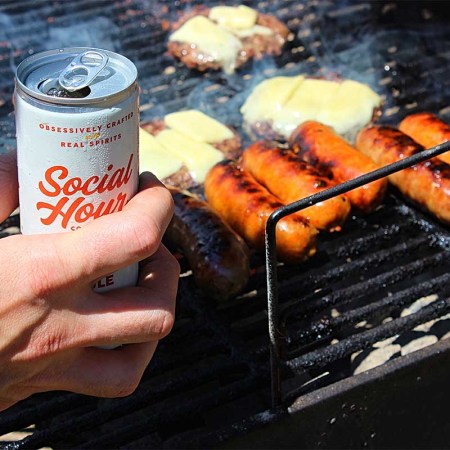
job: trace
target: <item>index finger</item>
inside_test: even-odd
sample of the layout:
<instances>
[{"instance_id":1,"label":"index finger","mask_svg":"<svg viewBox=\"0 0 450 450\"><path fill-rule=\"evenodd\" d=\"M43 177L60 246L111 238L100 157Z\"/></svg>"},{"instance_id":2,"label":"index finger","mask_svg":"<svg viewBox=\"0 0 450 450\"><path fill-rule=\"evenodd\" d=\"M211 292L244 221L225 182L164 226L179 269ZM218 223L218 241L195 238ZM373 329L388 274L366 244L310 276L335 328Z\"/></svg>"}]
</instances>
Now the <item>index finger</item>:
<instances>
[{"instance_id":1,"label":"index finger","mask_svg":"<svg viewBox=\"0 0 450 450\"><path fill-rule=\"evenodd\" d=\"M91 222L82 228L70 233L64 233L58 244L58 249L65 258L70 257L71 263L71 269L75 278L84 277L94 280L107 274L151 256L159 247L163 235L171 219L173 212L173 202L171 194L163 184L153 175L147 172L141 175L140 182L140 190L127 204L122 211L103 216Z\"/></svg>"}]
</instances>

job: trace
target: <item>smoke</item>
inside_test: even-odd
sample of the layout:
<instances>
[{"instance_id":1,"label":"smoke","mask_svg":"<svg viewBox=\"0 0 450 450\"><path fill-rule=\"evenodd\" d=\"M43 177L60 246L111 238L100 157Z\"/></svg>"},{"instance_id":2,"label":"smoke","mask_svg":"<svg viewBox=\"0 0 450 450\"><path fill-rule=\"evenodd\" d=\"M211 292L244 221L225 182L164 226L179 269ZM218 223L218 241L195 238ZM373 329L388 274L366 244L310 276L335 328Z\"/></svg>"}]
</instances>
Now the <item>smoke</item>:
<instances>
[{"instance_id":1,"label":"smoke","mask_svg":"<svg viewBox=\"0 0 450 450\"><path fill-rule=\"evenodd\" d=\"M22 60L31 55L42 51L65 47L99 47L120 53L120 29L111 18L101 13L101 9L92 10L92 4L89 11L81 12L75 2L60 2L59 7L67 10L54 17L55 11L49 1L49 6L37 8L30 7L19 14L0 12L0 106L2 113L0 120L0 128L2 136L0 144L0 152L15 145L15 130L13 116L12 94L14 89L14 78L17 66Z\"/></svg>"},{"instance_id":2,"label":"smoke","mask_svg":"<svg viewBox=\"0 0 450 450\"><path fill-rule=\"evenodd\" d=\"M0 40L8 44L8 48L11 71L13 75L18 65L26 56L42 51L65 47L98 47L114 51L120 51L119 30L118 26L107 17L99 15L89 17L84 20L70 20L70 15L64 16L64 20L57 20L41 11L39 15L31 10L18 16L10 16L6 14L0 14Z\"/></svg>"},{"instance_id":3,"label":"smoke","mask_svg":"<svg viewBox=\"0 0 450 450\"><path fill-rule=\"evenodd\" d=\"M132 59L138 67L142 90L141 103L143 120L150 120L182 108L197 108L223 122L240 129L241 124L240 107L254 87L265 78L281 75L293 76L299 74L329 78L350 78L367 84L386 99L386 106L390 115L384 119L394 121L403 113L419 107L430 107L437 113L437 105L450 105L447 70L450 65L448 26L443 22L437 24L435 13L429 11L431 2L356 2L352 0L316 0L300 1L278 0L259 2L247 0L220 1L206 0L127 0L119 4L84 1L41 2L37 8L3 8L0 17L0 101L3 94L6 100L12 93L14 73L18 63L31 54L59 47L79 46L104 48L124 54ZM276 16L288 26L292 32L281 56L250 61L233 75L225 75L219 71L201 74L189 70L165 54L165 27L194 5L211 6L219 3L234 5L242 3Z\"/></svg>"},{"instance_id":4,"label":"smoke","mask_svg":"<svg viewBox=\"0 0 450 450\"><path fill-rule=\"evenodd\" d=\"M97 17L80 23L72 24L68 33L67 27L63 26L49 27L48 32L48 39L44 45L44 49L50 50L55 48L55 43L58 43L58 47L91 47L100 48L117 52L120 51L120 47L118 37L119 33L119 29L112 21L105 17Z\"/></svg>"},{"instance_id":5,"label":"smoke","mask_svg":"<svg viewBox=\"0 0 450 450\"><path fill-rule=\"evenodd\" d=\"M441 23L422 5L404 7L407 19L397 6L369 3L357 3L350 1L316 1L291 5L303 14L296 17L294 11L277 11L277 16L295 25L295 34L285 48L285 53L291 53L287 63L283 57L265 58L260 61L252 61L234 75L227 76L220 74L198 83L187 97L187 107L199 109L223 122L237 127L241 125L240 108L254 87L265 78L276 76L289 76L304 74L315 77L352 79L368 85L384 99L384 110L380 121L390 124L397 124L404 115L419 109L428 109L441 115L445 120L450 114L450 90L446 68L450 67L449 32L446 22Z\"/></svg>"}]
</instances>

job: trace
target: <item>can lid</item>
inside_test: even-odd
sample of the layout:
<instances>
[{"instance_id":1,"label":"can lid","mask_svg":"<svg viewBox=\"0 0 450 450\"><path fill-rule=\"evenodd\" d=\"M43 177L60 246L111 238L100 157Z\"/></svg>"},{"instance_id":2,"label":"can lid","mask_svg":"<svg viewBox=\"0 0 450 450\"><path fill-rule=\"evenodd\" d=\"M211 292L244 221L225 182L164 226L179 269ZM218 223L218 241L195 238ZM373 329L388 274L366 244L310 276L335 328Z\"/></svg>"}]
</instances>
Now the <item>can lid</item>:
<instances>
[{"instance_id":1,"label":"can lid","mask_svg":"<svg viewBox=\"0 0 450 450\"><path fill-rule=\"evenodd\" d=\"M64 48L39 53L27 58L19 64L16 73L18 87L31 96L47 102L59 104L86 104L97 103L126 91L137 82L137 70L134 64L127 58L114 52L92 48Z\"/></svg>"}]
</instances>

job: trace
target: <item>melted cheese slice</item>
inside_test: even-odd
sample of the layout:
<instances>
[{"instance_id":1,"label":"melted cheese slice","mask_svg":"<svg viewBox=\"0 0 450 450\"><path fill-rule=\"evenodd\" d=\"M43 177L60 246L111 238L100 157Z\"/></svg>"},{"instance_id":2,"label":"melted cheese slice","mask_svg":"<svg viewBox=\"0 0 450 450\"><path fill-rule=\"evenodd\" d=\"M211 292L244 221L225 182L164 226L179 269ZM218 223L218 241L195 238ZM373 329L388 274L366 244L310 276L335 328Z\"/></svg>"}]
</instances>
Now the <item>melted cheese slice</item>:
<instances>
[{"instance_id":1,"label":"melted cheese slice","mask_svg":"<svg viewBox=\"0 0 450 450\"><path fill-rule=\"evenodd\" d=\"M159 179L163 179L178 171L182 167L183 161L175 153L161 145L154 136L141 128L139 130L139 172L149 171L156 175Z\"/></svg>"},{"instance_id":2,"label":"melted cheese slice","mask_svg":"<svg viewBox=\"0 0 450 450\"><path fill-rule=\"evenodd\" d=\"M193 45L222 64L224 72L228 73L232 73L235 68L237 55L242 48L242 43L234 34L219 26L204 16L194 16L181 26L180 28L170 35L169 40L186 43Z\"/></svg>"},{"instance_id":3,"label":"melted cheese slice","mask_svg":"<svg viewBox=\"0 0 450 450\"><path fill-rule=\"evenodd\" d=\"M284 105L304 80L304 76L300 75L295 77L274 77L263 81L257 85L240 109L245 121L250 124L261 121L271 120L280 113Z\"/></svg>"},{"instance_id":4,"label":"melted cheese slice","mask_svg":"<svg viewBox=\"0 0 450 450\"><path fill-rule=\"evenodd\" d=\"M267 27L259 25L255 25L251 27L244 29L229 29L231 32L240 38L244 38L249 37L255 35L270 36L274 34L273 30Z\"/></svg>"},{"instance_id":5,"label":"melted cheese slice","mask_svg":"<svg viewBox=\"0 0 450 450\"><path fill-rule=\"evenodd\" d=\"M287 138L298 125L307 120L314 120L334 128L337 133L346 136L352 134L370 122L375 108L381 106L381 97L366 85L352 80L346 80L342 82L306 78L302 75L293 77L276 77L264 81L257 86L247 99L241 109L245 122L250 125L257 122L270 121L274 130Z\"/></svg>"},{"instance_id":6,"label":"melted cheese slice","mask_svg":"<svg viewBox=\"0 0 450 450\"><path fill-rule=\"evenodd\" d=\"M224 154L209 144L196 141L185 135L175 130L169 129L165 129L158 134L155 138L157 142L171 153L175 154L178 159L183 161L187 167L192 177L199 183L203 182L207 173L212 166L224 158Z\"/></svg>"},{"instance_id":7,"label":"melted cheese slice","mask_svg":"<svg viewBox=\"0 0 450 450\"><path fill-rule=\"evenodd\" d=\"M316 120L318 114L328 103L338 89L338 83L325 80L313 79L305 79L297 88L283 106L280 112L276 117L273 123L275 130L284 136L289 136L299 123L309 120Z\"/></svg>"},{"instance_id":8,"label":"melted cheese slice","mask_svg":"<svg viewBox=\"0 0 450 450\"><path fill-rule=\"evenodd\" d=\"M374 108L379 106L381 102L380 96L370 89L368 86L352 80L346 80L340 84L336 92L328 104L319 111L316 120L333 127L338 134L347 134L351 129L361 128L371 121Z\"/></svg>"},{"instance_id":9,"label":"melted cheese slice","mask_svg":"<svg viewBox=\"0 0 450 450\"><path fill-rule=\"evenodd\" d=\"M217 6L210 9L209 18L223 27L235 29L248 29L254 26L256 22L258 14L257 11L244 5L240 5L236 7L232 6Z\"/></svg>"},{"instance_id":10,"label":"melted cheese slice","mask_svg":"<svg viewBox=\"0 0 450 450\"><path fill-rule=\"evenodd\" d=\"M173 113L166 115L164 119L166 126L181 133L198 142L213 143L221 142L225 140L233 138L234 136L231 130L223 124L198 110L187 110Z\"/></svg>"}]
</instances>

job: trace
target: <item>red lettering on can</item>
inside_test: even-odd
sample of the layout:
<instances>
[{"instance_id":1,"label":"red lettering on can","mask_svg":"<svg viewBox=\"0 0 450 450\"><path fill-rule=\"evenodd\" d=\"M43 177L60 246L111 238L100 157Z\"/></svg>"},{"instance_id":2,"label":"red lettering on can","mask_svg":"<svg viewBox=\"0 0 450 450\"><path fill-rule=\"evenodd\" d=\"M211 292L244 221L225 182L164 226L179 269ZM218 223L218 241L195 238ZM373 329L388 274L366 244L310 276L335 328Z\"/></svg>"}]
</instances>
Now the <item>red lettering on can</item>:
<instances>
[{"instance_id":1,"label":"red lettering on can","mask_svg":"<svg viewBox=\"0 0 450 450\"><path fill-rule=\"evenodd\" d=\"M127 166L121 167L112 172L114 168L113 163L108 166L107 171L112 173L105 174L101 179L95 175L91 176L85 180L79 177L69 177L69 170L64 166L53 166L47 169L44 175L44 180L40 181L38 185L39 189L45 196L53 198L58 197L57 204L41 201L36 204L38 211L48 211L48 214L40 219L41 223L45 225L51 225L60 217L62 228L66 228L72 220L78 223L83 223L91 219L95 219L103 215L122 210L127 201L127 196L124 192L120 192L113 198L100 202L95 205L90 200L88 196L98 193L110 192L120 188L128 183L133 173L132 164L135 155L131 154Z\"/></svg>"}]
</instances>

